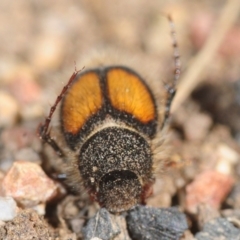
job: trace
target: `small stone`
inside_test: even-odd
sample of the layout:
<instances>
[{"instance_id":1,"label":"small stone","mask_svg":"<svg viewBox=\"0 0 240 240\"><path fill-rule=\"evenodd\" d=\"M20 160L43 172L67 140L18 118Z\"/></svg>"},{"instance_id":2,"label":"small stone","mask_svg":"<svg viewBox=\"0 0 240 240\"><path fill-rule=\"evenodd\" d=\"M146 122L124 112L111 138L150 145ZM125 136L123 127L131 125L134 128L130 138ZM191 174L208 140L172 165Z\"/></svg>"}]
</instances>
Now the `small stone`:
<instances>
[{"instance_id":1,"label":"small stone","mask_svg":"<svg viewBox=\"0 0 240 240\"><path fill-rule=\"evenodd\" d=\"M233 164L237 164L240 158L239 152L238 154L234 149L233 149L228 146L229 145L224 144L220 144L218 147L218 152L222 158L227 159L228 159L229 162Z\"/></svg>"},{"instance_id":2,"label":"small stone","mask_svg":"<svg viewBox=\"0 0 240 240\"><path fill-rule=\"evenodd\" d=\"M189 116L184 123L184 127L186 138L189 140L200 141L204 139L209 131L209 129L212 124L212 120L209 115L201 113L196 113Z\"/></svg>"},{"instance_id":3,"label":"small stone","mask_svg":"<svg viewBox=\"0 0 240 240\"><path fill-rule=\"evenodd\" d=\"M225 240L240 240L240 229L237 228L232 225L234 224L232 224L224 218L217 218L215 219L214 219L205 224L202 231L196 234L195 238L198 240L220 240L218 239Z\"/></svg>"},{"instance_id":4,"label":"small stone","mask_svg":"<svg viewBox=\"0 0 240 240\"><path fill-rule=\"evenodd\" d=\"M187 186L186 191L186 209L191 213L197 213L198 207L202 204L209 204L212 208L218 209L225 198L231 189L234 182L232 177L218 172L216 171L212 171L208 170L203 172L197 176L192 183Z\"/></svg>"},{"instance_id":5,"label":"small stone","mask_svg":"<svg viewBox=\"0 0 240 240\"><path fill-rule=\"evenodd\" d=\"M229 218L236 218L240 219L240 209L233 209L229 208L227 209L221 210L221 214L223 217L228 219Z\"/></svg>"},{"instance_id":6,"label":"small stone","mask_svg":"<svg viewBox=\"0 0 240 240\"><path fill-rule=\"evenodd\" d=\"M58 235L56 231L53 230L53 229L42 216L40 216L33 210L28 209L26 210L19 211L17 215L12 221L6 222L4 226L0 226L0 239L9 239L13 240L22 239L26 240L39 239L58 239Z\"/></svg>"},{"instance_id":7,"label":"small stone","mask_svg":"<svg viewBox=\"0 0 240 240\"><path fill-rule=\"evenodd\" d=\"M91 240L95 238L99 238L103 240L119 239L123 239L130 240L130 239L127 233L126 226L125 224L125 229L122 229L123 225L123 224L119 222L119 217L121 222L123 220L123 216L115 216L109 213L105 208L101 208L94 217L93 217L88 221L87 225L83 228L82 232L85 240ZM120 234L123 234L121 238L120 238Z\"/></svg>"},{"instance_id":8,"label":"small stone","mask_svg":"<svg viewBox=\"0 0 240 240\"><path fill-rule=\"evenodd\" d=\"M39 47L33 49L32 58L32 63L34 67L35 68L39 71L42 71L48 69L57 69L62 63L64 53L66 48L65 49L65 44L64 37L60 35L60 36L53 34L48 33L40 36L39 37L36 41L35 45Z\"/></svg>"},{"instance_id":9,"label":"small stone","mask_svg":"<svg viewBox=\"0 0 240 240\"><path fill-rule=\"evenodd\" d=\"M192 40L194 45L199 49L203 46L206 41L214 28L214 19L213 14L209 13L208 13L204 12L199 14L195 14L194 18L191 20L191 24L190 29ZM218 49L219 52L226 57L230 57L239 56L240 50L240 44L238 40L240 37L240 28L237 26L230 28L228 32L225 36L221 44Z\"/></svg>"},{"instance_id":10,"label":"small stone","mask_svg":"<svg viewBox=\"0 0 240 240\"><path fill-rule=\"evenodd\" d=\"M1 208L0 215L0 220L3 221L9 221L13 219L17 214L18 209L16 203L13 198L9 197L0 197L0 210Z\"/></svg>"},{"instance_id":11,"label":"small stone","mask_svg":"<svg viewBox=\"0 0 240 240\"><path fill-rule=\"evenodd\" d=\"M21 109L20 113L19 111L20 117L24 120L28 120L36 118L41 117L43 113L43 109L40 103L41 97L41 89L39 85L36 81L36 77L31 68L27 65L22 64L12 72L11 80L7 86L8 90L17 102Z\"/></svg>"},{"instance_id":12,"label":"small stone","mask_svg":"<svg viewBox=\"0 0 240 240\"><path fill-rule=\"evenodd\" d=\"M10 126L14 124L16 122L19 112L19 107L15 99L10 95L6 92L2 91L0 91L0 127Z\"/></svg>"},{"instance_id":13,"label":"small stone","mask_svg":"<svg viewBox=\"0 0 240 240\"><path fill-rule=\"evenodd\" d=\"M190 23L190 36L192 39L192 41L196 48L201 48L205 42L212 28L214 19L211 13L205 12L200 12L194 16L194 18Z\"/></svg>"},{"instance_id":14,"label":"small stone","mask_svg":"<svg viewBox=\"0 0 240 240\"><path fill-rule=\"evenodd\" d=\"M14 198L18 203L24 207L32 207L37 205L40 203L44 203L52 198L56 195L57 189L57 185L50 179L47 176L43 171L40 166L34 163L23 161L16 161L8 172L4 178L2 182L2 191L5 196L10 196Z\"/></svg>"},{"instance_id":15,"label":"small stone","mask_svg":"<svg viewBox=\"0 0 240 240\"><path fill-rule=\"evenodd\" d=\"M240 159L240 155L234 150L228 146L224 144L220 144L217 149L218 161L215 169L219 172L228 175L232 175L234 171L234 169L237 163L238 163Z\"/></svg>"},{"instance_id":16,"label":"small stone","mask_svg":"<svg viewBox=\"0 0 240 240\"><path fill-rule=\"evenodd\" d=\"M25 106L34 102L36 102L40 100L41 93L41 89L37 82L36 81L36 77L32 71L32 66L22 64L12 73L11 81L8 85L8 90L21 106Z\"/></svg>"},{"instance_id":17,"label":"small stone","mask_svg":"<svg viewBox=\"0 0 240 240\"><path fill-rule=\"evenodd\" d=\"M221 211L221 216L225 218L230 222L236 227L240 229L240 209L225 209Z\"/></svg>"},{"instance_id":18,"label":"small stone","mask_svg":"<svg viewBox=\"0 0 240 240\"><path fill-rule=\"evenodd\" d=\"M45 216L46 211L45 213L46 205L45 203L40 203L42 204L39 204L35 206L32 207L32 209L36 211L38 214L43 216L44 214Z\"/></svg>"},{"instance_id":19,"label":"small stone","mask_svg":"<svg viewBox=\"0 0 240 240\"><path fill-rule=\"evenodd\" d=\"M71 230L72 228L73 232L78 234L81 233L82 227L84 225L85 221L84 219L76 218L75 219L71 219L70 222Z\"/></svg>"},{"instance_id":20,"label":"small stone","mask_svg":"<svg viewBox=\"0 0 240 240\"><path fill-rule=\"evenodd\" d=\"M227 199L227 201L228 205L232 206L235 209L240 209L240 182L237 182L235 186L233 188Z\"/></svg>"},{"instance_id":21,"label":"small stone","mask_svg":"<svg viewBox=\"0 0 240 240\"><path fill-rule=\"evenodd\" d=\"M143 240L150 239L168 240L171 239L179 239L188 228L186 216L175 208L168 208L164 209L147 207L143 206L137 206L131 211L129 213L127 217L127 222L129 231L133 239Z\"/></svg>"},{"instance_id":22,"label":"small stone","mask_svg":"<svg viewBox=\"0 0 240 240\"><path fill-rule=\"evenodd\" d=\"M20 114L21 118L24 120L36 119L36 118L44 116L43 115L43 111L44 113L42 106L37 102L33 102L33 103L22 106Z\"/></svg>"}]
</instances>

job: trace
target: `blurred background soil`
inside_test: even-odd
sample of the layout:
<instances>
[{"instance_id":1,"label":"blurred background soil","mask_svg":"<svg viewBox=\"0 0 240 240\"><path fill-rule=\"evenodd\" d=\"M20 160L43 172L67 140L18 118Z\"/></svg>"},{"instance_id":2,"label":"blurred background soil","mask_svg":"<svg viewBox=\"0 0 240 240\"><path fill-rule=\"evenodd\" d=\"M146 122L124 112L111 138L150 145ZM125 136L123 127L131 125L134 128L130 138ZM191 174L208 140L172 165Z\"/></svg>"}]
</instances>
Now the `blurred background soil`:
<instances>
[{"instance_id":1,"label":"blurred background soil","mask_svg":"<svg viewBox=\"0 0 240 240\"><path fill-rule=\"evenodd\" d=\"M56 166L60 160L47 146L44 151L41 143L36 134L36 129L48 114L51 106L75 69L75 61L77 69L88 68L89 59L96 53L112 48L117 56L125 55L139 59L148 66L149 74L155 76L155 81L171 81L173 77L173 51L169 24L163 13L170 13L174 21L181 59L182 77L191 68L195 58L203 49L209 37L216 27L226 2L221 0L203 1L182 0L178 1L153 1L69 0L49 1L23 0L14 1L0 0L0 169L1 197L11 196L14 200L12 219L1 218L0 229L0 239L7 239L44 239L82 239L81 229L87 219L96 213L97 205L89 201L87 195L79 196L67 191L63 184L55 181L40 190L44 192L53 191L47 195L35 200L34 189L44 185L42 182L31 182L28 192L32 193L27 203L12 190L7 193L15 179L7 181L6 176L15 161L27 161L41 166L50 178L59 173ZM194 235L202 230L202 226L211 219L220 216L233 219L234 226L240 227L240 162L240 12L229 28L211 60L197 76L199 82L189 93L183 103L175 109L172 115L170 141L171 150L168 169L157 178L154 188L154 195L148 200L147 205L157 207L179 206L182 211L188 215L189 230L182 239L193 239ZM20 176L22 164L13 176ZM57 120L52 123L54 135L54 126ZM145 66L139 65L139 70ZM24 229L29 229L27 235ZM28 172L25 176L27 182Z\"/></svg>"}]
</instances>

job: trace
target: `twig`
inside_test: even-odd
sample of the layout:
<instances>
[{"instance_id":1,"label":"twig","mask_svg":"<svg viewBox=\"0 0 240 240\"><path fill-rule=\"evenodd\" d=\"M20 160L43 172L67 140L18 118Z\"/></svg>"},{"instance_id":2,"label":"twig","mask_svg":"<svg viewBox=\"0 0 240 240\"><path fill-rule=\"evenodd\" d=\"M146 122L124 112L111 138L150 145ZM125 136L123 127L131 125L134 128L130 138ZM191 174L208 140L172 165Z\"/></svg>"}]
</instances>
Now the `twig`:
<instances>
[{"instance_id":1,"label":"twig","mask_svg":"<svg viewBox=\"0 0 240 240\"><path fill-rule=\"evenodd\" d=\"M191 93L202 80L207 71L206 71L208 66L211 62L215 54L218 50L220 45L226 34L233 24L238 16L240 11L240 0L227 0L215 28L202 49L193 60L187 71L183 75L181 80L178 86L178 90L174 99L171 111L172 113L176 111L179 107L188 97Z\"/></svg>"}]
</instances>

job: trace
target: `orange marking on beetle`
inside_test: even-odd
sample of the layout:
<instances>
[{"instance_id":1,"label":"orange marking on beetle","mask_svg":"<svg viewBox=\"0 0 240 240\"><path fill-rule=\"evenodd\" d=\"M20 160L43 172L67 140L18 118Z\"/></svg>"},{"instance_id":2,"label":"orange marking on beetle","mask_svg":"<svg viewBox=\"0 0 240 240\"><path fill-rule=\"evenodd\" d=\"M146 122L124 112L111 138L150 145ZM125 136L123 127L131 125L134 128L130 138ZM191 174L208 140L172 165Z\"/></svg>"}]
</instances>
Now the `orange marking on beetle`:
<instances>
[{"instance_id":1,"label":"orange marking on beetle","mask_svg":"<svg viewBox=\"0 0 240 240\"><path fill-rule=\"evenodd\" d=\"M107 80L109 96L112 106L121 111L124 111L134 116L143 123L147 123L152 120L154 120L156 115L155 108L153 100L149 91L146 87L137 76L132 73L126 71L122 69L110 69L107 74Z\"/></svg>"},{"instance_id":2,"label":"orange marking on beetle","mask_svg":"<svg viewBox=\"0 0 240 240\"><path fill-rule=\"evenodd\" d=\"M73 84L66 95L63 101L62 110L62 115L63 125L64 131L74 134L77 134L87 120L101 108L103 102L100 84L99 83L99 78L97 74L93 72L87 72L79 77Z\"/></svg>"}]
</instances>

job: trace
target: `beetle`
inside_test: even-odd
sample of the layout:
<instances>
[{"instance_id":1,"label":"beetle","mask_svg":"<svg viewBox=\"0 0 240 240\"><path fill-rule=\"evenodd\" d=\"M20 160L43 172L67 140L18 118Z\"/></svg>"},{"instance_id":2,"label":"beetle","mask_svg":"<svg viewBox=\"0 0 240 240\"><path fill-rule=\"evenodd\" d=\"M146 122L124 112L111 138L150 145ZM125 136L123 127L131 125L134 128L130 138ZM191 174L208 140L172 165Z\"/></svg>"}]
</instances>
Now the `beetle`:
<instances>
[{"instance_id":1,"label":"beetle","mask_svg":"<svg viewBox=\"0 0 240 240\"><path fill-rule=\"evenodd\" d=\"M154 174L157 167L164 160L158 158L158 153L163 146L165 129L169 124L170 107L176 91L176 86L180 73L180 66L179 53L172 18L168 16L171 27L171 34L173 42L175 68L173 82L165 84L167 96L164 102L164 113L159 115L159 105L163 103L158 101L148 83L135 70L124 65L108 65L77 71L76 69L64 87L51 108L48 116L38 130L38 134L42 141L48 143L56 152L62 158L68 163L70 171L67 177L75 184L81 185L88 191L90 196L110 212L117 213L129 210L139 203L145 203L146 198L151 195L154 181ZM60 111L61 132L69 152L64 151L51 136L49 127L53 114L61 102Z\"/></svg>"}]
</instances>

